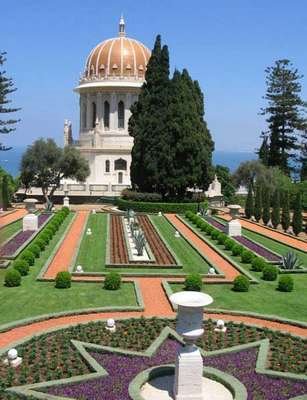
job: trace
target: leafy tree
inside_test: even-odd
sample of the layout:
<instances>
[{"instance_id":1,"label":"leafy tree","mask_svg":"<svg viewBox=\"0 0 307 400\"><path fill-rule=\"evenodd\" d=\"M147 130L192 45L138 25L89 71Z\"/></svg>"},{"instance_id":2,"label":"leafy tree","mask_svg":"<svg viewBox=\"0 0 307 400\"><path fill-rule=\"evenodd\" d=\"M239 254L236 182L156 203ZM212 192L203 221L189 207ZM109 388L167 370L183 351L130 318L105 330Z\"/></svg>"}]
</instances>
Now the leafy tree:
<instances>
[{"instance_id":1,"label":"leafy tree","mask_svg":"<svg viewBox=\"0 0 307 400\"><path fill-rule=\"evenodd\" d=\"M271 216L271 220L274 227L276 229L280 223L280 195L279 190L275 190L273 197L272 211Z\"/></svg>"},{"instance_id":2,"label":"leafy tree","mask_svg":"<svg viewBox=\"0 0 307 400\"><path fill-rule=\"evenodd\" d=\"M263 204L262 215L262 219L265 225L267 225L270 219L270 206L271 200L270 189L266 187L265 187L263 191Z\"/></svg>"},{"instance_id":3,"label":"leafy tree","mask_svg":"<svg viewBox=\"0 0 307 400\"><path fill-rule=\"evenodd\" d=\"M283 193L282 198L282 210L281 223L283 228L285 232L287 231L290 225L290 219L289 200L289 192L287 191Z\"/></svg>"},{"instance_id":4,"label":"leafy tree","mask_svg":"<svg viewBox=\"0 0 307 400\"><path fill-rule=\"evenodd\" d=\"M248 189L248 194L246 199L245 208L245 214L248 219L249 219L253 216L254 212L254 202L252 185L250 182Z\"/></svg>"},{"instance_id":5,"label":"leafy tree","mask_svg":"<svg viewBox=\"0 0 307 400\"><path fill-rule=\"evenodd\" d=\"M255 195L255 199L254 214L255 218L258 223L261 218L262 214L262 190L260 184L257 184L256 186Z\"/></svg>"},{"instance_id":6,"label":"leafy tree","mask_svg":"<svg viewBox=\"0 0 307 400\"><path fill-rule=\"evenodd\" d=\"M265 135L263 135L263 140L260 148L258 152L258 156L263 165L268 166L269 159L269 155L270 147L268 141L268 137Z\"/></svg>"},{"instance_id":7,"label":"leafy tree","mask_svg":"<svg viewBox=\"0 0 307 400\"><path fill-rule=\"evenodd\" d=\"M23 155L21 163L21 182L27 189L32 186L41 188L48 206L50 206L53 194L60 184L61 180L65 178L74 179L83 183L90 172L88 162L84 159L76 148L72 147L66 147L63 149L57 146L53 139L38 139L29 147Z\"/></svg>"},{"instance_id":8,"label":"leafy tree","mask_svg":"<svg viewBox=\"0 0 307 400\"><path fill-rule=\"evenodd\" d=\"M221 165L216 165L215 170L215 172L221 184L221 187L222 193L226 201L230 201L230 200L233 196L235 194L235 190L229 168Z\"/></svg>"},{"instance_id":9,"label":"leafy tree","mask_svg":"<svg viewBox=\"0 0 307 400\"><path fill-rule=\"evenodd\" d=\"M297 136L298 132L306 130L306 118L302 116L306 108L306 103L300 98L301 88L300 79L302 78L297 69L294 69L292 63L286 59L276 60L274 65L266 69L266 93L263 99L267 100L267 105L261 110L262 114L267 116L268 132L270 143L268 165L280 167L288 176L294 168L289 162L296 157L294 151L298 149Z\"/></svg>"},{"instance_id":10,"label":"leafy tree","mask_svg":"<svg viewBox=\"0 0 307 400\"><path fill-rule=\"evenodd\" d=\"M294 209L292 222L293 232L297 235L302 231L303 227L302 207L301 198L301 194L302 193L298 192L296 198L295 205Z\"/></svg>"},{"instance_id":11,"label":"leafy tree","mask_svg":"<svg viewBox=\"0 0 307 400\"><path fill-rule=\"evenodd\" d=\"M0 117L3 114L8 114L13 113L19 110L19 108L12 108L7 105L12 102L8 98L9 95L15 91L14 84L12 79L7 77L5 70L0 70ZM19 121L14 119L4 119L0 118L0 132L2 134L8 134L16 129L15 124ZM6 60L5 55L7 54L4 52L0 52L0 67L1 69ZM8 150L11 148L6 147L0 142L0 150Z\"/></svg>"}]
</instances>

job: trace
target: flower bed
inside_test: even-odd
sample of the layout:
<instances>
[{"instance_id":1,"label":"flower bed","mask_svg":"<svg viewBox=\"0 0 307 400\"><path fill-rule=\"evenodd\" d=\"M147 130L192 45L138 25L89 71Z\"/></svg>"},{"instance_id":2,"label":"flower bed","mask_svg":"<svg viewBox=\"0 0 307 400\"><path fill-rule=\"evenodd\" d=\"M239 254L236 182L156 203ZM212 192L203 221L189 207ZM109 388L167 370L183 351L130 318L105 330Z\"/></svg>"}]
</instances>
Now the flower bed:
<instances>
[{"instance_id":1,"label":"flower bed","mask_svg":"<svg viewBox=\"0 0 307 400\"><path fill-rule=\"evenodd\" d=\"M234 236L233 239L237 241L244 246L258 255L264 258L270 262L279 263L281 262L281 257L280 257L272 252L261 245L251 240L244 236ZM224 232L225 232L225 225L211 217L205 217L206 221L216 228Z\"/></svg>"},{"instance_id":2,"label":"flower bed","mask_svg":"<svg viewBox=\"0 0 307 400\"><path fill-rule=\"evenodd\" d=\"M117 321L117 331L113 334L105 330L105 321L76 326L34 338L22 345L18 346L18 350L23 359L23 365L17 369L9 369L1 363L0 368L0 400L7 400L12 399L4 389L11 386L29 384L50 380L66 378L93 372L89 366L71 343L71 339L140 352L146 350L158 336L166 325L174 329L174 321L159 319L139 319ZM102 378L49 388L48 393L74 397L78 400L82 399L81 394L88 400L121 400L130 399L127 394L127 387L137 373L153 365L168 363L174 364L176 348L180 345L170 338L151 358L145 357L134 357L123 354L115 357L115 353L90 350L91 356L107 369L110 375ZM207 351L212 351L253 342L267 337L270 341L270 350L266 366L274 370L288 372L306 374L307 368L306 340L280 333L229 322L227 332L222 335L214 332L215 323L210 320L204 323L205 335L197 344ZM231 353L224 353L205 357L205 365L215 367L236 377L247 387L249 395L248 399L275 400L285 400L298 395L307 393L307 382L282 378L271 379L268 375L255 374L255 361L258 354L258 346ZM107 393L105 397L101 397L103 393Z\"/></svg>"},{"instance_id":3,"label":"flower bed","mask_svg":"<svg viewBox=\"0 0 307 400\"><path fill-rule=\"evenodd\" d=\"M37 235L40 229L47 221L50 217L52 215L48 214L40 214L38 217L38 226L39 230L37 231L28 230L26 231L21 231L19 232L12 238L6 243L2 247L0 251L0 256L3 257L13 257L18 250L31 240L31 238Z\"/></svg>"}]
</instances>

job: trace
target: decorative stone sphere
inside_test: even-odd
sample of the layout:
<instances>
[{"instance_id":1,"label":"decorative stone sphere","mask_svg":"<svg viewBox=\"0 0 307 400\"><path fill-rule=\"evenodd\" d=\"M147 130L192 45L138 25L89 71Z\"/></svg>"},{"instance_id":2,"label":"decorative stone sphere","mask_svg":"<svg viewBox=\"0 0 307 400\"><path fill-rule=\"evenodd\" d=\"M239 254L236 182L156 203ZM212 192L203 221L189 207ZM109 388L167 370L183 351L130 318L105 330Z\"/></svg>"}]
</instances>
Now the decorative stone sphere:
<instances>
[{"instance_id":1,"label":"decorative stone sphere","mask_svg":"<svg viewBox=\"0 0 307 400\"><path fill-rule=\"evenodd\" d=\"M175 234L174 236L177 238L180 238L180 234L176 229Z\"/></svg>"},{"instance_id":2,"label":"decorative stone sphere","mask_svg":"<svg viewBox=\"0 0 307 400\"><path fill-rule=\"evenodd\" d=\"M216 325L218 328L223 328L225 326L225 322L222 320L217 320Z\"/></svg>"},{"instance_id":3,"label":"decorative stone sphere","mask_svg":"<svg viewBox=\"0 0 307 400\"><path fill-rule=\"evenodd\" d=\"M94 208L92 211L92 214L96 214L96 210Z\"/></svg>"},{"instance_id":4,"label":"decorative stone sphere","mask_svg":"<svg viewBox=\"0 0 307 400\"><path fill-rule=\"evenodd\" d=\"M18 353L16 349L14 348L12 349L10 349L7 354L8 360L13 361L11 360L15 360L18 356Z\"/></svg>"},{"instance_id":5,"label":"decorative stone sphere","mask_svg":"<svg viewBox=\"0 0 307 400\"><path fill-rule=\"evenodd\" d=\"M214 268L212 267L208 269L210 270L208 271L210 275L215 275L216 273Z\"/></svg>"},{"instance_id":6,"label":"decorative stone sphere","mask_svg":"<svg viewBox=\"0 0 307 400\"><path fill-rule=\"evenodd\" d=\"M162 216L162 212L160 210L158 213L158 216Z\"/></svg>"},{"instance_id":7,"label":"decorative stone sphere","mask_svg":"<svg viewBox=\"0 0 307 400\"><path fill-rule=\"evenodd\" d=\"M88 228L86 233L87 235L91 235L92 233L91 228Z\"/></svg>"},{"instance_id":8,"label":"decorative stone sphere","mask_svg":"<svg viewBox=\"0 0 307 400\"><path fill-rule=\"evenodd\" d=\"M76 268L76 272L79 273L83 273L83 269L81 265L78 265Z\"/></svg>"},{"instance_id":9,"label":"decorative stone sphere","mask_svg":"<svg viewBox=\"0 0 307 400\"><path fill-rule=\"evenodd\" d=\"M115 320L111 318L110 317L107 321L107 327L111 328L115 326Z\"/></svg>"}]
</instances>

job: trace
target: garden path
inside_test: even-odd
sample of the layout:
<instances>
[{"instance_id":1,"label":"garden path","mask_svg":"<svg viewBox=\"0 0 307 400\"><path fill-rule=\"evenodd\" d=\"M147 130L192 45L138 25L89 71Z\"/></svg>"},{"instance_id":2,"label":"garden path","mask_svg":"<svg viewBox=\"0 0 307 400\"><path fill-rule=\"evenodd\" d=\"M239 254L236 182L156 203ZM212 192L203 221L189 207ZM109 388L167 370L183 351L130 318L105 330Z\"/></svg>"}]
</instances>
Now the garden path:
<instances>
[{"instance_id":1,"label":"garden path","mask_svg":"<svg viewBox=\"0 0 307 400\"><path fill-rule=\"evenodd\" d=\"M25 209L16 209L16 210L8 214L1 216L0 217L0 228L2 228L7 225L21 218L27 214L27 210Z\"/></svg>"},{"instance_id":2,"label":"garden path","mask_svg":"<svg viewBox=\"0 0 307 400\"><path fill-rule=\"evenodd\" d=\"M208 262L218 266L219 270L224 273L226 280L232 281L235 277L239 275L240 273L231 263L226 260L219 254L214 250L207 244L198 236L185 224L174 214L165 214L165 216L168 220L180 233L184 237L195 246L198 250L208 261Z\"/></svg>"},{"instance_id":3,"label":"garden path","mask_svg":"<svg viewBox=\"0 0 307 400\"><path fill-rule=\"evenodd\" d=\"M240 218L241 225L245 228L257 233L261 234L297 249L303 251L307 252L307 243L303 241L296 238L275 230L268 228L256 223ZM228 215L218 215L225 220L229 220L232 218Z\"/></svg>"},{"instance_id":4,"label":"garden path","mask_svg":"<svg viewBox=\"0 0 307 400\"><path fill-rule=\"evenodd\" d=\"M76 216L70 228L51 262L48 267L44 275L44 279L54 279L59 271L68 270L72 262L74 256L85 224L89 213L88 211L79 211Z\"/></svg>"}]
</instances>

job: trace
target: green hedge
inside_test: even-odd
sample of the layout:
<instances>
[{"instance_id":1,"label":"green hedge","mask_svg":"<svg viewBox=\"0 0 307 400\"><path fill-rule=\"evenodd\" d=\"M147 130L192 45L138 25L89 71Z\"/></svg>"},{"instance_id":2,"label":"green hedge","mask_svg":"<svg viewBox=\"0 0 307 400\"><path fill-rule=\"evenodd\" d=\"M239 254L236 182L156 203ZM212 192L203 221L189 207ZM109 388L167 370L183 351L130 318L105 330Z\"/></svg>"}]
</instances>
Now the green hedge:
<instances>
[{"instance_id":1,"label":"green hedge","mask_svg":"<svg viewBox=\"0 0 307 400\"><path fill-rule=\"evenodd\" d=\"M160 211L164 213L184 213L187 211L197 212L198 203L167 203L149 202L145 202L137 201L137 202L121 199L117 199L116 204L120 210L124 210L131 209L138 212L143 212L156 213Z\"/></svg>"}]
</instances>

